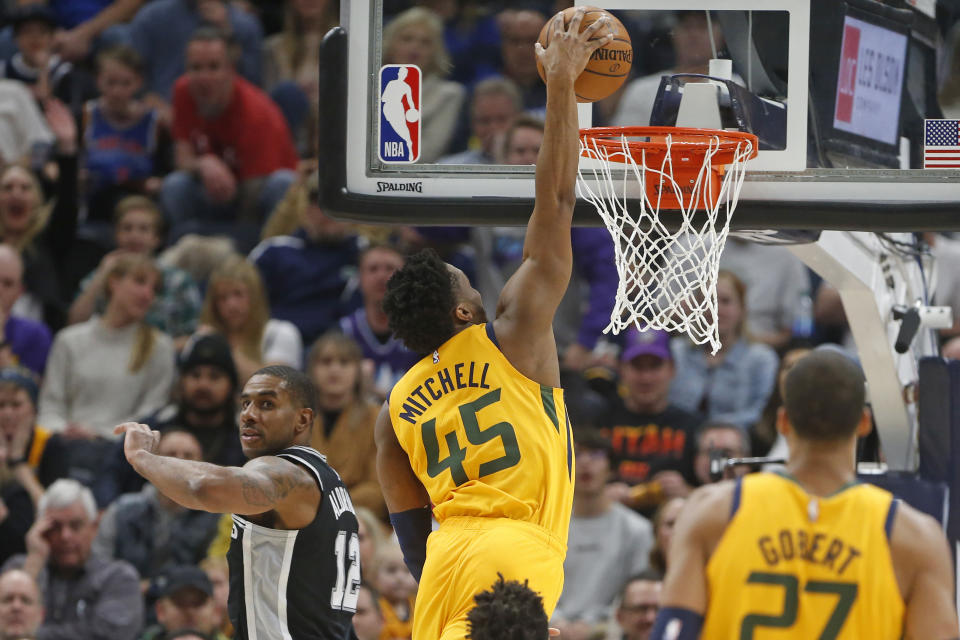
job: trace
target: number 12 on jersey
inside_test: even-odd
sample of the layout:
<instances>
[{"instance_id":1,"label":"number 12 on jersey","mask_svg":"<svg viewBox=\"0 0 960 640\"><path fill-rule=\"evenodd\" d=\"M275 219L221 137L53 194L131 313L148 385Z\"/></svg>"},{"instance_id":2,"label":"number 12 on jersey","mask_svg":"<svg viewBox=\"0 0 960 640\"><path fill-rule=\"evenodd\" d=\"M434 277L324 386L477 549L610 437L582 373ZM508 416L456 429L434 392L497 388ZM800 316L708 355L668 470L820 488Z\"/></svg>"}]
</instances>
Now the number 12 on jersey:
<instances>
[{"instance_id":1,"label":"number 12 on jersey","mask_svg":"<svg viewBox=\"0 0 960 640\"><path fill-rule=\"evenodd\" d=\"M347 532L341 530L337 536L334 547L337 569L337 579L331 594L331 608L342 611L355 612L359 596L359 588L361 581L359 559L359 542L357 533L351 533L348 541Z\"/></svg>"}]
</instances>

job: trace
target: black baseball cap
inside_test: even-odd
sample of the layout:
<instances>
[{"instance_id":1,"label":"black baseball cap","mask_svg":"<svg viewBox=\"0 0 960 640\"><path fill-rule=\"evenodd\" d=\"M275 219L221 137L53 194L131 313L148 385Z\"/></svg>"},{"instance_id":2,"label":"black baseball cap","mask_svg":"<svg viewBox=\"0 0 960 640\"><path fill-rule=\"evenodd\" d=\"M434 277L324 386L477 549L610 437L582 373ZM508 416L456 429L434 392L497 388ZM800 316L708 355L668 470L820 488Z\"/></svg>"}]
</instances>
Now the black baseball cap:
<instances>
[{"instance_id":1,"label":"black baseball cap","mask_svg":"<svg viewBox=\"0 0 960 640\"><path fill-rule=\"evenodd\" d=\"M154 578L151 588L157 598L168 597L182 589L191 587L200 591L209 597L213 596L213 585L206 573L197 566L185 565L169 567Z\"/></svg>"},{"instance_id":2,"label":"black baseball cap","mask_svg":"<svg viewBox=\"0 0 960 640\"><path fill-rule=\"evenodd\" d=\"M179 360L179 371L183 373L197 366L206 365L214 366L224 371L231 380L234 389L238 382L238 375L229 344L225 338L219 334L203 334L195 336L189 340L181 352Z\"/></svg>"},{"instance_id":3,"label":"black baseball cap","mask_svg":"<svg viewBox=\"0 0 960 640\"><path fill-rule=\"evenodd\" d=\"M43 4L37 4L35 3L17 7L8 14L8 20L12 24L15 33L20 29L22 25L28 22L42 22L52 29L59 27L56 15L53 10Z\"/></svg>"}]
</instances>

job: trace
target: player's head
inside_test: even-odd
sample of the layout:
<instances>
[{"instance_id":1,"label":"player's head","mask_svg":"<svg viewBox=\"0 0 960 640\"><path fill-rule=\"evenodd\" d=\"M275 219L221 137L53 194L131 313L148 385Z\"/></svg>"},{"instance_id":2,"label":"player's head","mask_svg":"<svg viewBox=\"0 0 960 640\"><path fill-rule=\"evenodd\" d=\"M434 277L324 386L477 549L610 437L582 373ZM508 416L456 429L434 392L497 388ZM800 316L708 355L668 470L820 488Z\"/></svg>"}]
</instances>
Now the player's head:
<instances>
[{"instance_id":1,"label":"player's head","mask_svg":"<svg viewBox=\"0 0 960 640\"><path fill-rule=\"evenodd\" d=\"M486 322L486 316L479 292L471 286L467 277L461 270L446 263L431 249L425 249L410 257L402 268L395 272L387 284L387 292L383 301L383 308L388 317L390 330L411 350L420 354L426 354L435 350L458 331L468 325Z\"/></svg>"},{"instance_id":2,"label":"player's head","mask_svg":"<svg viewBox=\"0 0 960 640\"><path fill-rule=\"evenodd\" d=\"M852 359L835 351L817 350L802 358L794 365L786 377L784 387L784 406L780 411L778 425L782 432L793 432L798 439L827 442L846 440L856 434L863 435L869 430L870 423L865 407L865 378L860 368Z\"/></svg>"},{"instance_id":3,"label":"player's head","mask_svg":"<svg viewBox=\"0 0 960 640\"><path fill-rule=\"evenodd\" d=\"M241 395L241 409L239 421L239 433L244 454L249 458L273 454L294 444L308 444L317 406L316 391L308 376L297 370L287 366L274 365L262 368L253 374L244 386Z\"/></svg>"},{"instance_id":4,"label":"player's head","mask_svg":"<svg viewBox=\"0 0 960 640\"><path fill-rule=\"evenodd\" d=\"M502 575L498 573L499 579L491 588L474 596L475 606L468 614L468 633L466 637L471 640L545 640L548 636L548 620L541 597L527 586L527 582L505 581Z\"/></svg>"}]
</instances>

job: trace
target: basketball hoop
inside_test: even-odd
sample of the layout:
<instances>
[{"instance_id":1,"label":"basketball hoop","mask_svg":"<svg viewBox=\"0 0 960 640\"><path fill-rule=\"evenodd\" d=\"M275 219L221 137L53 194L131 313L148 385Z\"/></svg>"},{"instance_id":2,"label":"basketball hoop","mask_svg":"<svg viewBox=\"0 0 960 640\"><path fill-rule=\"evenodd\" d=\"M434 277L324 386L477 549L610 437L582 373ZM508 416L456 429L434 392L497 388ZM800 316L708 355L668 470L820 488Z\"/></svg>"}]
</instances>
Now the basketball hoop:
<instances>
[{"instance_id":1,"label":"basketball hoop","mask_svg":"<svg viewBox=\"0 0 960 640\"><path fill-rule=\"evenodd\" d=\"M744 179L746 161L757 155L757 137L746 132L674 127L596 127L580 131L580 156L593 162L582 163L578 172L579 195L594 205L614 240L619 283L615 305L605 332L617 333L629 327L685 332L697 344L709 343L714 354L721 348L717 327L716 281L720 257ZM628 193L632 190L630 175L640 184L639 206L627 212Z\"/></svg>"}]
</instances>

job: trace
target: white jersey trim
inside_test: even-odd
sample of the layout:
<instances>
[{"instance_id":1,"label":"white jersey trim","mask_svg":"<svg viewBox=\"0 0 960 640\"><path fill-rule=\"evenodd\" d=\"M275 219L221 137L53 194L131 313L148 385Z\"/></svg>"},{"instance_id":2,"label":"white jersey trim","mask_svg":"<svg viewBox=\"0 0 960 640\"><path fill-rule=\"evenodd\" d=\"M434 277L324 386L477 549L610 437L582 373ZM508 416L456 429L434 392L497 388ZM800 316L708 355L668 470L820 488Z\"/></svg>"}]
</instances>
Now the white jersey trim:
<instances>
[{"instance_id":1,"label":"white jersey trim","mask_svg":"<svg viewBox=\"0 0 960 640\"><path fill-rule=\"evenodd\" d=\"M280 629L283 640L293 640L289 630L287 615L287 600L286 596L291 565L296 539L296 530L294 534L287 539L284 551L278 587L278 593L277 610L280 623Z\"/></svg>"}]
</instances>

